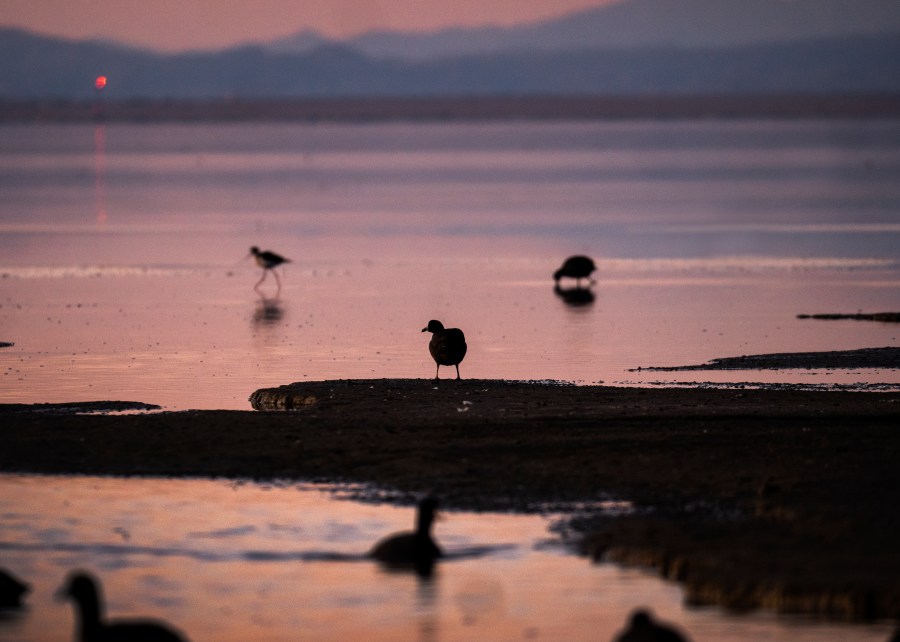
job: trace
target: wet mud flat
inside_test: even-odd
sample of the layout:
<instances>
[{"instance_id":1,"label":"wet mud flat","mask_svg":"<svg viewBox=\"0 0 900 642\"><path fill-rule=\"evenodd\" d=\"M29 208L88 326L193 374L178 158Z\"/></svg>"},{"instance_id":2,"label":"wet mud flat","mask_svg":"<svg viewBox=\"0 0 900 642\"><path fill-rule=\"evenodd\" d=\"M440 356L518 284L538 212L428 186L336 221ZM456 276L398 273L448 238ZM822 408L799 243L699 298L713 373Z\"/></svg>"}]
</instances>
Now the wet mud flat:
<instances>
[{"instance_id":1,"label":"wet mud flat","mask_svg":"<svg viewBox=\"0 0 900 642\"><path fill-rule=\"evenodd\" d=\"M54 412L52 407L0 406L0 470L7 472L180 476L337 481L372 484L371 498L382 488L400 492L393 497L412 502L419 493L435 492L447 508L530 511L562 509L610 498L631 501L634 511L616 516L580 509L558 529L592 558L652 566L684 584L691 603L812 613L845 620L900 619L900 464L900 393L789 390L649 389L484 380L419 380L310 381L253 393L253 403L260 408L292 408L272 411L197 411L107 415Z\"/></svg>"},{"instance_id":2,"label":"wet mud flat","mask_svg":"<svg viewBox=\"0 0 900 642\"><path fill-rule=\"evenodd\" d=\"M631 371L683 371L706 370L773 370L796 369L854 369L865 368L896 369L900 368L900 348L883 347L836 351L809 352L797 353L777 353L718 358L703 364L672 366L647 366L634 369Z\"/></svg>"}]
</instances>

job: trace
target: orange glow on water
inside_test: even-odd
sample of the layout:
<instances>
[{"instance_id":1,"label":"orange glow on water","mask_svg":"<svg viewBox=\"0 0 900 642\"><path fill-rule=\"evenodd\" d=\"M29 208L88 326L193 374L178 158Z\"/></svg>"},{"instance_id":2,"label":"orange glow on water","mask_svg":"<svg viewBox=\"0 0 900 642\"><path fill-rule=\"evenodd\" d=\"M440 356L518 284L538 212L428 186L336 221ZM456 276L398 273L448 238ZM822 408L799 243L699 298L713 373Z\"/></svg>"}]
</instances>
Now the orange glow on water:
<instances>
[{"instance_id":1,"label":"orange glow on water","mask_svg":"<svg viewBox=\"0 0 900 642\"><path fill-rule=\"evenodd\" d=\"M96 78L94 83L97 90L102 90L106 87L107 83L107 76L101 75Z\"/></svg>"}]
</instances>

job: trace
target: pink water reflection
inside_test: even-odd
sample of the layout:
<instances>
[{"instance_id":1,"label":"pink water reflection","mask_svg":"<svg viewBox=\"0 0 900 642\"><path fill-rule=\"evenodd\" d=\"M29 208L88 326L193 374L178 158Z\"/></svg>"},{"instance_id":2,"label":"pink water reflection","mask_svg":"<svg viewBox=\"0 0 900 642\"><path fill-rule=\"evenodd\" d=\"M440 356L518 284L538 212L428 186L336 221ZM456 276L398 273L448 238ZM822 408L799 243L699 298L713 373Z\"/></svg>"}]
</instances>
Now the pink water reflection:
<instances>
[{"instance_id":1,"label":"pink water reflection","mask_svg":"<svg viewBox=\"0 0 900 642\"><path fill-rule=\"evenodd\" d=\"M3 350L2 402L56 402L113 398L156 403L169 408L249 408L247 398L255 389L298 381L338 378L430 378L433 367L420 329L431 317L464 329L470 349L460 371L467 378L549 379L618 385L644 385L655 382L750 381L802 383L900 383L898 371L632 372L637 367L697 364L719 357L749 354L849 349L897 345L897 327L891 324L797 319L797 313L900 309L900 281L890 270L784 266L748 263L741 269L713 262L677 265L597 260L600 268L591 304L571 306L553 292L554 258L394 258L390 250L378 255L336 260L315 247L286 266L280 298L263 298L251 289L259 274L250 262L204 267L60 267L7 269L0 319L5 337L16 345Z\"/></svg>"},{"instance_id":2,"label":"pink water reflection","mask_svg":"<svg viewBox=\"0 0 900 642\"><path fill-rule=\"evenodd\" d=\"M731 617L712 609L690 610L682 606L680 589L638 571L593 564L549 543L547 517L449 512L435 527L436 536L450 556L478 548L488 552L444 561L430 580L384 571L363 555L384 534L412 527L412 509L335 500L328 491L312 487L277 487L204 480L188 480L37 477L0 475L0 564L33 584L28 610L16 618L0 621L0 641L33 642L72 639L72 610L52 597L71 568L87 568L101 577L111 615L161 617L187 633L194 642L320 640L608 640L621 628L628 613L637 606L650 606L660 617L677 623L696 640L862 641L886 639L890 626L842 626L761 614Z\"/></svg>"}]
</instances>

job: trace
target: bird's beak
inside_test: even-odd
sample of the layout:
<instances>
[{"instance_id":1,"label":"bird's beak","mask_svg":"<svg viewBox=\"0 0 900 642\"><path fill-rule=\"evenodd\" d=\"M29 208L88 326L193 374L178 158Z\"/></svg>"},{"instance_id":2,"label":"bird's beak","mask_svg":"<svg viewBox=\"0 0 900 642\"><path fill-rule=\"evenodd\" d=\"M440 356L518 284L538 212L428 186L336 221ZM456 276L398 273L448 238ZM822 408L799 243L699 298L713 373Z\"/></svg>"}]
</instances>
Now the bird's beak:
<instances>
[{"instance_id":1,"label":"bird's beak","mask_svg":"<svg viewBox=\"0 0 900 642\"><path fill-rule=\"evenodd\" d=\"M429 329L427 327L425 328L423 328L421 332L425 332Z\"/></svg>"}]
</instances>

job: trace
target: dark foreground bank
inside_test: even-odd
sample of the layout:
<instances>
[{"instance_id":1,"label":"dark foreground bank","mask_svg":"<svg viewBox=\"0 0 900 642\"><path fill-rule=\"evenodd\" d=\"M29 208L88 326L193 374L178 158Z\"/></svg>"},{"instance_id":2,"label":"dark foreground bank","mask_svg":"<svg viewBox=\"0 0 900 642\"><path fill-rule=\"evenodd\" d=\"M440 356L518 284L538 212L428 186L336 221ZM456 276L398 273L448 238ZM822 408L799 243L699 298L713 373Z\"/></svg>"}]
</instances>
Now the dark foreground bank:
<instances>
[{"instance_id":1,"label":"dark foreground bank","mask_svg":"<svg viewBox=\"0 0 900 642\"><path fill-rule=\"evenodd\" d=\"M639 510L623 517L580 516L570 524L587 555L652 566L685 585L689 601L744 609L761 607L853 619L900 618L900 510L900 393L818 392L792 390L638 389L492 381L367 380L307 383L254 393L255 404L293 406L290 412L199 411L132 415L83 415L47 407L0 406L0 470L7 472L200 476L368 482L409 493L436 492L448 508L533 511L548 503L588 501L609 496L633 501Z\"/></svg>"}]
</instances>

